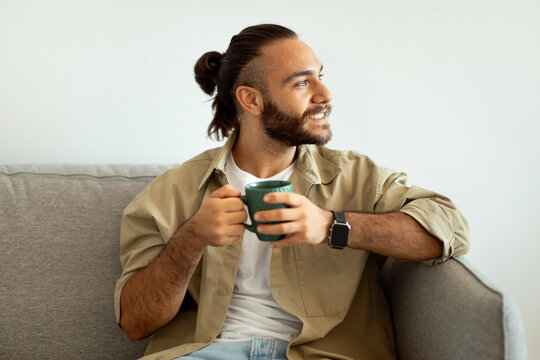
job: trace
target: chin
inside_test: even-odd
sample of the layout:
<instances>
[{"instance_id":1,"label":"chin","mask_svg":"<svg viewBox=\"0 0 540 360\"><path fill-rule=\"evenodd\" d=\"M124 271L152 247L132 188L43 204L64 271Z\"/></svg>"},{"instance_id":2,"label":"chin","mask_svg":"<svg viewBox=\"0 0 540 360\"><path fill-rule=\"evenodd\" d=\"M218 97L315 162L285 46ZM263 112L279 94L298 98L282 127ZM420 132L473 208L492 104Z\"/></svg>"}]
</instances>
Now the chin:
<instances>
[{"instance_id":1,"label":"chin","mask_svg":"<svg viewBox=\"0 0 540 360\"><path fill-rule=\"evenodd\" d=\"M328 124L317 127L315 130L307 130L307 133L309 133L313 139L317 139L318 141L313 142L314 144L323 145L327 143L331 140L332 136L332 133L330 128Z\"/></svg>"},{"instance_id":2,"label":"chin","mask_svg":"<svg viewBox=\"0 0 540 360\"><path fill-rule=\"evenodd\" d=\"M328 131L317 133L312 133L311 135L310 144L321 145L326 145L332 138L332 133L330 130L326 130Z\"/></svg>"}]
</instances>

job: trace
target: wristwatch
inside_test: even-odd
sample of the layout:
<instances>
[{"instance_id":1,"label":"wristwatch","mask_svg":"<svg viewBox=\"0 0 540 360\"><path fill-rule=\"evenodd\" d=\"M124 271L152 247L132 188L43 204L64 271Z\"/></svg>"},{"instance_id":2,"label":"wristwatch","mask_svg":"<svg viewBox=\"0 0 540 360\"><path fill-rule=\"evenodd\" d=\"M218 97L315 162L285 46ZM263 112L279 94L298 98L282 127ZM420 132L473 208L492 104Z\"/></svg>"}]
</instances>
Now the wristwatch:
<instances>
[{"instance_id":1,"label":"wristwatch","mask_svg":"<svg viewBox=\"0 0 540 360\"><path fill-rule=\"evenodd\" d=\"M331 248L343 250L342 249L348 246L349 236L351 226L347 223L344 212L338 211L332 211L335 220L330 229L330 234L328 239L328 243Z\"/></svg>"}]
</instances>

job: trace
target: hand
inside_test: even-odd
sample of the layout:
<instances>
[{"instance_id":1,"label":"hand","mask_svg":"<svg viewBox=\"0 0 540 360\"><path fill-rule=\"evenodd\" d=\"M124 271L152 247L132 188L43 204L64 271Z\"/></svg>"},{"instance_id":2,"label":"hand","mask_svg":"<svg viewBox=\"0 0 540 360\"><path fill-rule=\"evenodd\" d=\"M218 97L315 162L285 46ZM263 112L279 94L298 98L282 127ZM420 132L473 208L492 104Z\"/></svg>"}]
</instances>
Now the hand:
<instances>
[{"instance_id":1,"label":"hand","mask_svg":"<svg viewBox=\"0 0 540 360\"><path fill-rule=\"evenodd\" d=\"M287 192L276 192L265 195L264 202L272 204L286 204L290 208L260 211L255 214L255 220L261 222L281 222L277 224L259 225L257 229L260 233L267 234L290 234L285 239L270 243L270 247L277 248L292 245L296 243L318 244L327 241L330 226L333 222L333 214L329 211L321 209L304 196L295 193Z\"/></svg>"},{"instance_id":2,"label":"hand","mask_svg":"<svg viewBox=\"0 0 540 360\"><path fill-rule=\"evenodd\" d=\"M209 196L203 203L198 211L189 221L189 231L193 233L197 239L201 240L205 245L218 246L223 246L231 244L239 240L240 236L244 233L244 227L242 223L247 220L247 214L244 208L244 203L239 197L241 193L229 185L224 185Z\"/></svg>"}]
</instances>

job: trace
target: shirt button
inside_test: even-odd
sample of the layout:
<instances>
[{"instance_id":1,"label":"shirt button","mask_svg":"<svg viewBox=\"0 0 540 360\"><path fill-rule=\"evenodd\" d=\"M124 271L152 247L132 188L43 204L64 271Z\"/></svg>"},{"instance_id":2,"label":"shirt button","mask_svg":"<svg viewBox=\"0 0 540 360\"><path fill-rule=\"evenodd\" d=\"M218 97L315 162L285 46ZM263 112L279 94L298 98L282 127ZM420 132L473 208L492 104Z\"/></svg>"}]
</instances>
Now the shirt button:
<instances>
[{"instance_id":1,"label":"shirt button","mask_svg":"<svg viewBox=\"0 0 540 360\"><path fill-rule=\"evenodd\" d=\"M233 243L229 245L231 246L229 247L235 247L239 244L235 243Z\"/></svg>"},{"instance_id":2,"label":"shirt button","mask_svg":"<svg viewBox=\"0 0 540 360\"><path fill-rule=\"evenodd\" d=\"M219 291L219 295L221 296L225 296L227 293L226 289L220 289Z\"/></svg>"},{"instance_id":3,"label":"shirt button","mask_svg":"<svg viewBox=\"0 0 540 360\"><path fill-rule=\"evenodd\" d=\"M206 342L210 342L212 339L211 335L210 337L209 335L206 339Z\"/></svg>"}]
</instances>

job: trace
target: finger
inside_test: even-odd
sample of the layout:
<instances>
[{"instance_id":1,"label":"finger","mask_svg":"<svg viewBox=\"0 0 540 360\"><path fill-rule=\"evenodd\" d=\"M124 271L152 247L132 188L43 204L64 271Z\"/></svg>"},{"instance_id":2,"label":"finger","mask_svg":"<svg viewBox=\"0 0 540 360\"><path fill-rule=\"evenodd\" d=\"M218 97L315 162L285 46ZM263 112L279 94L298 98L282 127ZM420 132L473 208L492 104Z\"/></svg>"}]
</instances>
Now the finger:
<instances>
[{"instance_id":1,"label":"finger","mask_svg":"<svg viewBox=\"0 0 540 360\"><path fill-rule=\"evenodd\" d=\"M241 211L229 212L226 214L226 218L225 218L228 224L240 224L246 221L247 219L247 213L246 211L242 209Z\"/></svg>"},{"instance_id":2,"label":"finger","mask_svg":"<svg viewBox=\"0 0 540 360\"><path fill-rule=\"evenodd\" d=\"M214 191L210 196L210 197L217 198L222 198L237 197L241 195L240 191L234 189L231 185L227 184Z\"/></svg>"},{"instance_id":3,"label":"finger","mask_svg":"<svg viewBox=\"0 0 540 360\"><path fill-rule=\"evenodd\" d=\"M242 200L241 200L237 197L233 197L229 198L225 198L220 200L222 208L223 211L228 212L233 212L244 211L244 204Z\"/></svg>"},{"instance_id":4,"label":"finger","mask_svg":"<svg viewBox=\"0 0 540 360\"><path fill-rule=\"evenodd\" d=\"M237 225L232 225L228 226L227 230L228 236L232 236L237 238L243 234L245 230L245 227L241 224L235 224Z\"/></svg>"},{"instance_id":5,"label":"finger","mask_svg":"<svg viewBox=\"0 0 540 360\"><path fill-rule=\"evenodd\" d=\"M301 211L297 208L282 208L280 209L276 209L259 211L256 213L254 215L255 220L259 222L275 222L294 221L300 219Z\"/></svg>"},{"instance_id":6,"label":"finger","mask_svg":"<svg viewBox=\"0 0 540 360\"><path fill-rule=\"evenodd\" d=\"M300 206L303 202L305 197L299 194L294 193L290 192L272 192L274 193L269 193L264 196L264 202L271 204L285 204L291 207L296 207Z\"/></svg>"},{"instance_id":7,"label":"finger","mask_svg":"<svg viewBox=\"0 0 540 360\"><path fill-rule=\"evenodd\" d=\"M266 224L257 226L257 231L262 234L271 234L275 235L282 234L290 234L298 232L300 229L299 222L282 222L277 224Z\"/></svg>"},{"instance_id":8,"label":"finger","mask_svg":"<svg viewBox=\"0 0 540 360\"><path fill-rule=\"evenodd\" d=\"M241 234L239 235L224 235L222 238L218 239L211 244L212 246L221 247L229 245L236 243L240 240Z\"/></svg>"}]
</instances>

